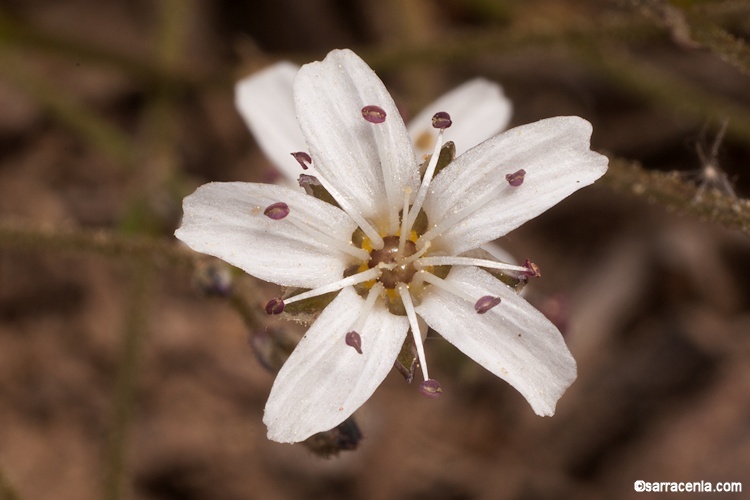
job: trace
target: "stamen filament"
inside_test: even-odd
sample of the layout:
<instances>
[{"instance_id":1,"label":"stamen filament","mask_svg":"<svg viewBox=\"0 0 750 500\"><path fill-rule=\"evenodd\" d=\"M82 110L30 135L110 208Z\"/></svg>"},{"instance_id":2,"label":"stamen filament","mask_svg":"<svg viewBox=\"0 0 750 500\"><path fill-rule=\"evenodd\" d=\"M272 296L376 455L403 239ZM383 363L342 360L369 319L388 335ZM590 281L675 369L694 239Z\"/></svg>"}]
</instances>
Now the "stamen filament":
<instances>
[{"instance_id":1,"label":"stamen filament","mask_svg":"<svg viewBox=\"0 0 750 500\"><path fill-rule=\"evenodd\" d=\"M416 264L419 267L450 265L462 265L466 266L470 265L485 268L512 271L526 272L530 270L526 267L483 259L455 256L427 256L419 259Z\"/></svg>"},{"instance_id":2,"label":"stamen filament","mask_svg":"<svg viewBox=\"0 0 750 500\"><path fill-rule=\"evenodd\" d=\"M367 297L358 317L358 318L351 330L362 333L361 332L367 318L374 307L376 301L383 289L382 283L378 282L369 289Z\"/></svg>"},{"instance_id":3,"label":"stamen filament","mask_svg":"<svg viewBox=\"0 0 750 500\"><path fill-rule=\"evenodd\" d=\"M402 224L402 233L410 233L412 227L422 207L428 191L429 185L432 179L438 162L443 142L443 135L444 129L440 129L436 141L435 147L415 200L409 212L408 217L404 216Z\"/></svg>"},{"instance_id":4,"label":"stamen filament","mask_svg":"<svg viewBox=\"0 0 750 500\"><path fill-rule=\"evenodd\" d=\"M286 217L286 220L302 231L316 240L323 242L330 247L348 254L359 260L369 260L369 253L365 250L327 235L311 225L306 223L306 221L295 218L296 210L291 217Z\"/></svg>"},{"instance_id":5,"label":"stamen filament","mask_svg":"<svg viewBox=\"0 0 750 500\"><path fill-rule=\"evenodd\" d=\"M350 276L338 281L307 291L284 300L286 305L302 300L340 290L348 286L356 285L356 284L375 279L380 275L381 271L380 267L374 267L360 273Z\"/></svg>"},{"instance_id":6,"label":"stamen filament","mask_svg":"<svg viewBox=\"0 0 750 500\"><path fill-rule=\"evenodd\" d=\"M343 210L351 217L370 240L371 244L374 249L382 249L384 245L383 239L380 235L364 218L357 210L353 209L348 200L335 190L319 172L316 176L321 183L336 201Z\"/></svg>"},{"instance_id":7,"label":"stamen filament","mask_svg":"<svg viewBox=\"0 0 750 500\"><path fill-rule=\"evenodd\" d=\"M404 199L402 215L402 224L405 217L407 217L409 213L409 203L411 192L411 188L407 187L404 190ZM407 231L403 227L400 232L398 252L398 255L403 255L405 248L405 244L407 239L409 235Z\"/></svg>"},{"instance_id":8,"label":"stamen filament","mask_svg":"<svg viewBox=\"0 0 750 500\"><path fill-rule=\"evenodd\" d=\"M420 271L421 279L458 297L464 299L473 304L476 302L476 298L472 296L455 286L445 280L426 271Z\"/></svg>"},{"instance_id":9,"label":"stamen filament","mask_svg":"<svg viewBox=\"0 0 750 500\"><path fill-rule=\"evenodd\" d=\"M398 262L398 266L405 266L410 264L421 257L425 253L429 250L431 244L428 240L419 251L414 254Z\"/></svg>"},{"instance_id":10,"label":"stamen filament","mask_svg":"<svg viewBox=\"0 0 750 500\"><path fill-rule=\"evenodd\" d=\"M447 216L441 220L434 226L422 235L421 235L417 244L419 247L419 242L430 240L469 216L489 202L489 200L501 194L494 187L488 190L485 194L479 197L465 207L449 216ZM507 183L499 187L501 191L509 186Z\"/></svg>"},{"instance_id":11,"label":"stamen filament","mask_svg":"<svg viewBox=\"0 0 750 500\"><path fill-rule=\"evenodd\" d=\"M429 378L423 344L415 309L407 286L403 283L398 283L397 289L407 314L407 315L413 336L424 380L428 380Z\"/></svg>"}]
</instances>

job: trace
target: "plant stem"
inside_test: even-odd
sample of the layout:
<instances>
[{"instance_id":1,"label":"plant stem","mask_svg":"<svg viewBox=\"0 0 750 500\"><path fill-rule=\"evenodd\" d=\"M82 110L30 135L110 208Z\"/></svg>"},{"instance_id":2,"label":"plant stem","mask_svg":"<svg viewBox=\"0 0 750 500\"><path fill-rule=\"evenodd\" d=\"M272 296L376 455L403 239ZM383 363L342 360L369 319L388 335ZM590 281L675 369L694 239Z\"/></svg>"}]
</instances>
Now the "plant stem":
<instances>
[{"instance_id":1,"label":"plant stem","mask_svg":"<svg viewBox=\"0 0 750 500\"><path fill-rule=\"evenodd\" d=\"M683 181L675 171L669 173L646 170L637 162L610 156L609 170L600 182L618 191L639 197L686 215L717 224L729 229L739 230L750 236L750 200L732 198L716 190L707 189L700 192L698 187Z\"/></svg>"},{"instance_id":2,"label":"plant stem","mask_svg":"<svg viewBox=\"0 0 750 500\"><path fill-rule=\"evenodd\" d=\"M46 251L79 254L93 254L116 260L127 260L138 259L146 261L157 267L176 267L190 269L194 267L196 254L187 249L178 246L174 240L159 239L134 235L127 235L103 229L96 230L71 227L63 227L48 225L35 225L12 218L0 217L0 246L22 250Z\"/></svg>"},{"instance_id":3,"label":"plant stem","mask_svg":"<svg viewBox=\"0 0 750 500\"><path fill-rule=\"evenodd\" d=\"M123 343L118 366L113 407L113 414L106 453L106 465L104 491L104 499L119 500L124 496L128 474L126 459L127 443L133 415L137 389L138 371L141 348L147 332L150 287L153 275L153 268L145 263L132 263L131 280L124 327Z\"/></svg>"}]
</instances>

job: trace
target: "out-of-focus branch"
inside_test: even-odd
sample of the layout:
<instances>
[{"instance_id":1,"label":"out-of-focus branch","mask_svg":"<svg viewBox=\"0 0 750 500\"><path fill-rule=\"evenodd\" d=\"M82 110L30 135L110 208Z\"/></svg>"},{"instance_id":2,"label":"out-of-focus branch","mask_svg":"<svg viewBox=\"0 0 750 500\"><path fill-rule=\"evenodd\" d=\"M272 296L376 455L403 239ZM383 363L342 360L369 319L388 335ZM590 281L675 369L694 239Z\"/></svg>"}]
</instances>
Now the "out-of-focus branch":
<instances>
[{"instance_id":1,"label":"out-of-focus branch","mask_svg":"<svg viewBox=\"0 0 750 500\"><path fill-rule=\"evenodd\" d=\"M170 266L191 269L194 265L196 254L185 248L178 246L175 241L114 232L102 229L96 230L71 227L63 227L46 224L33 224L12 218L0 217L0 247L13 248L24 250L47 251L56 253L93 254L117 260L125 260L136 259L145 260L158 267Z\"/></svg>"},{"instance_id":2,"label":"out-of-focus branch","mask_svg":"<svg viewBox=\"0 0 750 500\"><path fill-rule=\"evenodd\" d=\"M4 472L0 468L0 500L20 500L20 497L15 489L9 482L5 476Z\"/></svg>"},{"instance_id":3,"label":"out-of-focus branch","mask_svg":"<svg viewBox=\"0 0 750 500\"><path fill-rule=\"evenodd\" d=\"M141 262L132 262L133 266L123 334L121 352L119 358L113 404L113 412L110 426L106 452L106 465L104 489L104 497L111 500L116 500L126 497L126 481L128 476L127 455L127 445L135 404L140 353L147 331L150 290L154 271L151 265Z\"/></svg>"},{"instance_id":4,"label":"out-of-focus branch","mask_svg":"<svg viewBox=\"0 0 750 500\"><path fill-rule=\"evenodd\" d=\"M625 50L610 46L602 46L596 47L589 44L579 46L579 51L584 60L596 70L610 77L611 82L650 101L656 106L666 106L685 114L694 116L697 120L705 120L705 116L716 116L729 120L732 126L726 134L740 138L746 142L750 142L750 111L736 102L704 90L653 65L631 56Z\"/></svg>"},{"instance_id":5,"label":"out-of-focus branch","mask_svg":"<svg viewBox=\"0 0 750 500\"><path fill-rule=\"evenodd\" d=\"M700 191L698 186L683 181L677 173L657 172L645 169L637 162L610 156L609 170L600 182L618 191L632 195L663 206L671 210L717 224L729 229L739 230L750 236L750 200L733 198L712 188Z\"/></svg>"},{"instance_id":6,"label":"out-of-focus branch","mask_svg":"<svg viewBox=\"0 0 750 500\"><path fill-rule=\"evenodd\" d=\"M59 87L26 69L23 58L7 49L0 39L0 76L11 82L19 89L25 93L50 114L120 165L127 167L133 166L132 145L130 139L118 129L83 105L77 97L61 91Z\"/></svg>"}]
</instances>

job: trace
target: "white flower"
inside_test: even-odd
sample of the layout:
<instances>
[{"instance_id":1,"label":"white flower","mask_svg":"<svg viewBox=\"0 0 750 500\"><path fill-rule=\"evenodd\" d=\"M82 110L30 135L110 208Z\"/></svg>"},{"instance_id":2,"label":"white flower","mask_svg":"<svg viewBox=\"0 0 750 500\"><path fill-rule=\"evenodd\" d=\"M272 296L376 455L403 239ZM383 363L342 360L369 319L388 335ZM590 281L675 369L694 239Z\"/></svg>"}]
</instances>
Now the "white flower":
<instances>
[{"instance_id":1,"label":"white flower","mask_svg":"<svg viewBox=\"0 0 750 500\"><path fill-rule=\"evenodd\" d=\"M304 151L306 147L305 139L297 122L293 94L293 81L300 67L285 61L276 63L239 81L235 87L235 103L242 117L262 150L283 176L288 185L296 187L299 175L302 171L299 164L290 153ZM455 144L458 155L507 128L512 112L512 104L505 96L499 85L482 78L475 78L450 91L426 107L409 122L407 128L418 158L433 151L438 131L432 127L432 118L435 113L442 111L449 113L454 122L450 135Z\"/></svg>"},{"instance_id":2,"label":"white flower","mask_svg":"<svg viewBox=\"0 0 750 500\"><path fill-rule=\"evenodd\" d=\"M272 162L282 177L276 183L299 188L298 178L303 171L302 162L294 155L307 149L305 139L297 121L293 93L293 81L300 67L288 61L282 61L271 65L240 80L235 86L235 103L239 112L261 149ZM482 78L475 78L446 93L428 106L408 122L407 128L418 159L433 151L438 132L432 125L432 116L438 112L448 112L454 121L449 135L456 146L456 155L460 154L506 129L510 121L513 107L511 102L504 94L501 86ZM497 259L507 262L515 262L510 254L494 242L489 242L480 247ZM304 162L305 174L315 175L314 169L308 162Z\"/></svg>"},{"instance_id":3,"label":"white flower","mask_svg":"<svg viewBox=\"0 0 750 500\"><path fill-rule=\"evenodd\" d=\"M319 181L336 200L338 207L288 187L246 183L209 183L184 200L184 222L175 235L197 251L216 256L261 279L282 285L310 289L291 298L271 300L266 310L276 313L286 305L337 290L338 294L314 322L276 377L264 414L270 440L296 442L340 424L369 398L390 370L410 330L417 348L424 381L420 387L423 395L438 396L441 386L429 377L422 341L426 324L480 364L518 389L538 415L552 415L558 399L576 377L576 364L556 327L510 288L481 268L532 273L532 268L476 258L472 252L536 216L580 188L592 183L606 171L607 158L589 150L591 125L579 117L557 117L512 129L465 152L433 177L438 154L434 153L423 177L407 130L385 86L365 63L350 50L332 51L324 60L303 66L294 80L294 100L299 124ZM445 131L439 130L434 151L439 152Z\"/></svg>"}]
</instances>

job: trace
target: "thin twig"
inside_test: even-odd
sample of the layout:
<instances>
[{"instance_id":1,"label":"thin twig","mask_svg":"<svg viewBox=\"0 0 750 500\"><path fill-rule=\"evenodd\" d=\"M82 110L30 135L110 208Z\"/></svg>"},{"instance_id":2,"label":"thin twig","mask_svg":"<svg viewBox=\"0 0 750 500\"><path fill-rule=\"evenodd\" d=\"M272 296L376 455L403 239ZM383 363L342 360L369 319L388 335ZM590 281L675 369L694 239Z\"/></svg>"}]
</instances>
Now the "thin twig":
<instances>
[{"instance_id":1,"label":"thin twig","mask_svg":"<svg viewBox=\"0 0 750 500\"><path fill-rule=\"evenodd\" d=\"M106 452L106 468L104 490L104 497L110 500L117 500L124 497L128 473L126 459L127 441L131 425L137 386L139 361L141 348L147 332L149 293L154 268L143 263L132 263L131 284L127 307L122 348L119 360L112 420Z\"/></svg>"},{"instance_id":2,"label":"thin twig","mask_svg":"<svg viewBox=\"0 0 750 500\"><path fill-rule=\"evenodd\" d=\"M2 469L0 469L0 500L20 500L20 497L16 489L11 485Z\"/></svg>"},{"instance_id":3,"label":"thin twig","mask_svg":"<svg viewBox=\"0 0 750 500\"><path fill-rule=\"evenodd\" d=\"M57 35L29 24L25 20L10 16L0 11L0 41L9 47L22 47L26 49L32 49L52 55L58 55L117 69L149 83L168 80L175 86L200 86L207 81L206 75L197 75L193 69L189 72L174 68L165 68L156 61L151 61L144 58L132 55L82 39L78 40L61 35Z\"/></svg>"},{"instance_id":4,"label":"thin twig","mask_svg":"<svg viewBox=\"0 0 750 500\"><path fill-rule=\"evenodd\" d=\"M61 89L59 85L53 85L44 78L26 69L24 59L0 44L0 75L12 82L18 89L23 91L45 110L119 165L130 168L133 164L132 145L130 139L118 129L86 107L79 99Z\"/></svg>"},{"instance_id":5,"label":"thin twig","mask_svg":"<svg viewBox=\"0 0 750 500\"><path fill-rule=\"evenodd\" d=\"M581 57L596 70L610 77L612 83L637 94L658 106L665 106L694 117L698 120L704 120L708 116L720 116L729 120L733 127L726 133L750 143L750 111L736 102L702 89L654 65L629 55L625 50L611 46L586 44L578 46Z\"/></svg>"},{"instance_id":6,"label":"thin twig","mask_svg":"<svg viewBox=\"0 0 750 500\"><path fill-rule=\"evenodd\" d=\"M54 253L93 254L117 260L127 260L136 259L145 260L157 267L169 266L190 269L194 267L196 254L179 245L172 239L160 239L120 233L102 229L95 230L72 227L63 227L46 224L34 224L13 218L0 217L0 246L22 250L49 251Z\"/></svg>"},{"instance_id":7,"label":"thin twig","mask_svg":"<svg viewBox=\"0 0 750 500\"><path fill-rule=\"evenodd\" d=\"M694 40L706 47L727 63L731 65L744 74L750 76L750 46L742 40L736 37L721 27L708 20L699 12L693 12L687 11L685 18L688 22L691 30L691 35Z\"/></svg>"},{"instance_id":8,"label":"thin twig","mask_svg":"<svg viewBox=\"0 0 750 500\"><path fill-rule=\"evenodd\" d=\"M699 197L699 187L683 181L676 172L669 173L646 170L637 162L610 156L609 170L600 182L618 191L642 198L671 210L717 224L729 229L739 230L750 236L750 200L733 198L715 189L705 189Z\"/></svg>"}]
</instances>

